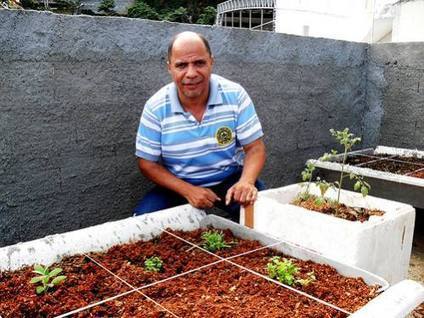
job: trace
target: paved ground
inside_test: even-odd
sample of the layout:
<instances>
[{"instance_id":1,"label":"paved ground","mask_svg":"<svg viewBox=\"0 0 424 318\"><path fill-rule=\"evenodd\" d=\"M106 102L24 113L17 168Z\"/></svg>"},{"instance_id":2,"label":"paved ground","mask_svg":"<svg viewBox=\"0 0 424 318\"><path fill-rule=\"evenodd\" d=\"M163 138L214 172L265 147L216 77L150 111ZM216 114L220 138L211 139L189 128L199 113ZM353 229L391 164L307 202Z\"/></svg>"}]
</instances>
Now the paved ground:
<instances>
[{"instance_id":1,"label":"paved ground","mask_svg":"<svg viewBox=\"0 0 424 318\"><path fill-rule=\"evenodd\" d=\"M417 210L416 220L413 245L409 273L409 278L418 281L422 282L424 285L424 210Z\"/></svg>"},{"instance_id":2,"label":"paved ground","mask_svg":"<svg viewBox=\"0 0 424 318\"><path fill-rule=\"evenodd\" d=\"M417 210L413 245L408 278L419 281L424 285L424 210ZM412 318L424 318L424 303L409 317Z\"/></svg>"}]
</instances>

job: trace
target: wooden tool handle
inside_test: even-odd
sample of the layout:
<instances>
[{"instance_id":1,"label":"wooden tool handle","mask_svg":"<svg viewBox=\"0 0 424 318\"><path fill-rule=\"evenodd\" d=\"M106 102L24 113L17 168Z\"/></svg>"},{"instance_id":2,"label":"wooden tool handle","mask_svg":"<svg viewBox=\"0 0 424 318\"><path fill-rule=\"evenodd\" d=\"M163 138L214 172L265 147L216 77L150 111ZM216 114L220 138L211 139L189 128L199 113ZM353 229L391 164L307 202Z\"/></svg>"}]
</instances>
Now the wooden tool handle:
<instances>
[{"instance_id":1,"label":"wooden tool handle","mask_svg":"<svg viewBox=\"0 0 424 318\"><path fill-rule=\"evenodd\" d=\"M245 215L244 225L247 227L252 228L254 227L254 208L253 204L244 207Z\"/></svg>"}]
</instances>

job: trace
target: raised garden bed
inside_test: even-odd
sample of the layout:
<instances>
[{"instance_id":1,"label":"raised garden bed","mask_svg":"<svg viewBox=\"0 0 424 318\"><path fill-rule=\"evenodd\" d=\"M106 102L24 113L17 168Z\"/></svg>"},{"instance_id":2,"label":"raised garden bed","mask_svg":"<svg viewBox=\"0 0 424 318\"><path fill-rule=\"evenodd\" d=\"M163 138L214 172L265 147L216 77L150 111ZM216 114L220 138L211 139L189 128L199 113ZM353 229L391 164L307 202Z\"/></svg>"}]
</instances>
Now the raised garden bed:
<instances>
[{"instance_id":1,"label":"raised garden bed","mask_svg":"<svg viewBox=\"0 0 424 318\"><path fill-rule=\"evenodd\" d=\"M368 149L350 152L347 161L348 165L344 168L346 173L352 172L364 176L372 186L371 193L375 196L389 199L410 204L424 210L424 151L413 150L390 147L379 146L375 149ZM337 180L341 167L342 156L338 155L333 157L330 161L308 160L316 166L320 176L327 181ZM343 186L351 189L352 183L347 179Z\"/></svg>"},{"instance_id":2,"label":"raised garden bed","mask_svg":"<svg viewBox=\"0 0 424 318\"><path fill-rule=\"evenodd\" d=\"M412 245L415 217L415 211L412 206L371 196L364 197L359 193L343 190L341 192L340 201L348 206L359 208L378 209L385 213L380 216L371 216L367 222L353 221L314 211L291 204L305 188L302 184L296 184L283 187L259 192L259 197L254 206L254 229L283 240L290 241L345 263L365 269L382 277L391 283L399 282L407 277ZM332 200L337 197L337 190L329 189L325 195ZM310 190L311 194L319 196L319 188L311 183ZM245 210L241 210L241 223L243 224Z\"/></svg>"},{"instance_id":3,"label":"raised garden bed","mask_svg":"<svg viewBox=\"0 0 424 318\"><path fill-rule=\"evenodd\" d=\"M417 283L406 282L385 291L388 286L384 280L363 270L348 266L287 243L281 242L218 217L206 215L202 212L185 206L155 213L151 215L128 219L0 249L0 310L2 317L44 317L55 316L96 317L101 316L132 317L293 317L294 312L299 317L347 317L349 313L356 312L352 317L368 317L362 313L375 307L374 303L395 301L391 292L399 297L398 290L407 285L410 293L396 306L406 313L411 305L422 299L424 292ZM288 258L298 258L292 262L299 267L298 278L306 278L312 270L317 279L306 285L293 285L291 289L267 277L266 265L271 256L282 255ZM46 293L37 296L33 284L28 283L33 274L31 270L34 263L50 264L55 261L60 262L50 267L60 266L66 276L66 280ZM201 249L201 232L210 227L224 231L229 248L213 253ZM154 255L163 259L163 268L158 272L147 272L142 266L147 258ZM85 255L71 255L76 248ZM13 304L5 304L12 298ZM14 274L8 270L18 270Z\"/></svg>"}]
</instances>

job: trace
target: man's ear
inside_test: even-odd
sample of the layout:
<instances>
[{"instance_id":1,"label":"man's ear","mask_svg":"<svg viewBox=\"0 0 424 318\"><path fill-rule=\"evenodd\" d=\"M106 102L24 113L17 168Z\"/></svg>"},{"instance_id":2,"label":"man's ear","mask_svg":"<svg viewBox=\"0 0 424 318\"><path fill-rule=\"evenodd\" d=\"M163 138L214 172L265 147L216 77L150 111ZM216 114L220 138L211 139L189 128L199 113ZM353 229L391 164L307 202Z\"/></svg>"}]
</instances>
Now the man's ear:
<instances>
[{"instance_id":1,"label":"man's ear","mask_svg":"<svg viewBox=\"0 0 424 318\"><path fill-rule=\"evenodd\" d=\"M169 59L166 63L167 65L167 69L170 74L171 72L171 68L170 70L171 64L170 66L170 62Z\"/></svg>"},{"instance_id":2,"label":"man's ear","mask_svg":"<svg viewBox=\"0 0 424 318\"><path fill-rule=\"evenodd\" d=\"M211 55L211 65L214 65L215 61L215 59L213 55Z\"/></svg>"}]
</instances>

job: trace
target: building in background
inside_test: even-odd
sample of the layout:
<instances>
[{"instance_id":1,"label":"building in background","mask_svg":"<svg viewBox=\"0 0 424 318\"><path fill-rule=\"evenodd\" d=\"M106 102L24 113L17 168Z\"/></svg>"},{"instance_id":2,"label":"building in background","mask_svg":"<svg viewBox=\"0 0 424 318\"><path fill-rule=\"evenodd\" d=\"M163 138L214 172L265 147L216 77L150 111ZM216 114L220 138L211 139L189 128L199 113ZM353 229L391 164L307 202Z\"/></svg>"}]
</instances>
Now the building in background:
<instances>
[{"instance_id":1,"label":"building in background","mask_svg":"<svg viewBox=\"0 0 424 318\"><path fill-rule=\"evenodd\" d=\"M217 24L222 26L265 30L297 35L328 38L360 42L385 42L424 41L424 0L299 0L231 0L219 4L217 10Z\"/></svg>"}]
</instances>

